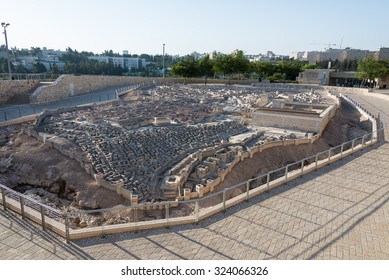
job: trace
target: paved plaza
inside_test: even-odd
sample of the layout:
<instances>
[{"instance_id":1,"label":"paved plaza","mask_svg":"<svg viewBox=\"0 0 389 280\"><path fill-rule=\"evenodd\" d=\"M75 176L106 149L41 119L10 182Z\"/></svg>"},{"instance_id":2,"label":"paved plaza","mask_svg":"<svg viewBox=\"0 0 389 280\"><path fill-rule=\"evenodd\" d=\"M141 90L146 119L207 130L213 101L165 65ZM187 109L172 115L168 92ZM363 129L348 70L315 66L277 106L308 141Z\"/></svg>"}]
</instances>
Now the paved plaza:
<instances>
[{"instance_id":1,"label":"paved plaza","mask_svg":"<svg viewBox=\"0 0 389 280\"><path fill-rule=\"evenodd\" d=\"M239 205L198 224L162 229L81 240L66 244L64 240L49 232L42 232L40 228L13 213L0 210L0 259L234 259L389 259L389 143L385 142L363 150L351 156L305 176L266 194ZM375 113L380 112L385 124L389 123L389 101L375 97L352 95L353 98Z\"/></svg>"}]
</instances>

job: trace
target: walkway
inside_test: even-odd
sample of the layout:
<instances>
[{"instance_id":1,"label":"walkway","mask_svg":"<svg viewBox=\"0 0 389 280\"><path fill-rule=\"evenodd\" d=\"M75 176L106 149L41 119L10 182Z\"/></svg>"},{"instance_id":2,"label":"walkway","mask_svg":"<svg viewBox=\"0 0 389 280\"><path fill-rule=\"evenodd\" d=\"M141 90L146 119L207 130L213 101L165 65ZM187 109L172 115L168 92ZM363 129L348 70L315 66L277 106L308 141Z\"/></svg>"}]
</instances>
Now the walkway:
<instances>
[{"instance_id":1,"label":"walkway","mask_svg":"<svg viewBox=\"0 0 389 280\"><path fill-rule=\"evenodd\" d=\"M385 142L381 145L366 149L345 159L297 180L267 194L230 209L224 214L219 214L197 225L183 226L137 233L125 234L82 240L66 245L63 240L50 233L44 232L34 225L9 212L0 211L0 259L389 259L389 143ZM378 98L353 96L374 112L384 111L385 122L389 123L389 102Z\"/></svg>"},{"instance_id":2,"label":"walkway","mask_svg":"<svg viewBox=\"0 0 389 280\"><path fill-rule=\"evenodd\" d=\"M11 120L17 118L34 114L39 113L46 109L57 109L61 108L72 107L80 105L93 103L116 99L116 93L114 89L109 90L105 90L77 96L75 96L60 100L48 103L33 104L15 105L4 105L0 106L0 122Z\"/></svg>"}]
</instances>

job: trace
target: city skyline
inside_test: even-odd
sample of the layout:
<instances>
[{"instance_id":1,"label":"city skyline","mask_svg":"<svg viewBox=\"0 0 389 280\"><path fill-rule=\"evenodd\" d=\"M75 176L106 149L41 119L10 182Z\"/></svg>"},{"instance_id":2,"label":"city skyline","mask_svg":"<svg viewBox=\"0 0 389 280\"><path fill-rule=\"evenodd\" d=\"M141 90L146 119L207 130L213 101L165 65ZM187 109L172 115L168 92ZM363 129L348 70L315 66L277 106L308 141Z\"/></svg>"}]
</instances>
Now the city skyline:
<instances>
[{"instance_id":1,"label":"city skyline","mask_svg":"<svg viewBox=\"0 0 389 280\"><path fill-rule=\"evenodd\" d=\"M130 54L162 54L162 47L165 43L167 55L184 55L196 51L202 53L217 51L229 53L239 48L248 54L266 53L269 49L278 54L288 54L294 51L309 51L322 50L329 47L335 48L346 47L371 50L377 50L381 47L389 46L389 39L379 35L385 33L385 9L389 4L384 1L374 0L369 2L369 7L380 7L372 12L366 6L329 0L323 5L312 5L312 2L303 0L291 2L283 0L269 2L244 0L236 4L232 1L179 1L175 0L157 1L126 1L116 0L104 5L89 0L78 2L71 0L66 2L42 0L39 3L23 0L3 3L0 13L0 22L11 23L7 30L9 47L27 48L44 46L50 49L59 49L64 50L68 47L81 51L90 51L96 53L112 50L117 54L127 49ZM4 38L0 38L0 44L4 45Z\"/></svg>"}]
</instances>

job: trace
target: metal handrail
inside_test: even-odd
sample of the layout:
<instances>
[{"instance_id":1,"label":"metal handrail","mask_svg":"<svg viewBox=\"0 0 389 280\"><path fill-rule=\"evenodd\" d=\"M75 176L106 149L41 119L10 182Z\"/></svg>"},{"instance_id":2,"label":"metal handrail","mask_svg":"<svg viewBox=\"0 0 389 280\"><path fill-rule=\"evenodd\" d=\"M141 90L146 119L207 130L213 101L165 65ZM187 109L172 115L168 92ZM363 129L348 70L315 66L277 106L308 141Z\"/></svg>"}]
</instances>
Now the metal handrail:
<instances>
[{"instance_id":1,"label":"metal handrail","mask_svg":"<svg viewBox=\"0 0 389 280\"><path fill-rule=\"evenodd\" d=\"M42 203L37 201L26 195L20 193L0 183L0 188L5 190L10 193L20 198L20 197L24 199L26 201L28 201L39 206L43 207L48 210L54 213L60 215L64 215L62 214L64 213L59 210Z\"/></svg>"}]
</instances>

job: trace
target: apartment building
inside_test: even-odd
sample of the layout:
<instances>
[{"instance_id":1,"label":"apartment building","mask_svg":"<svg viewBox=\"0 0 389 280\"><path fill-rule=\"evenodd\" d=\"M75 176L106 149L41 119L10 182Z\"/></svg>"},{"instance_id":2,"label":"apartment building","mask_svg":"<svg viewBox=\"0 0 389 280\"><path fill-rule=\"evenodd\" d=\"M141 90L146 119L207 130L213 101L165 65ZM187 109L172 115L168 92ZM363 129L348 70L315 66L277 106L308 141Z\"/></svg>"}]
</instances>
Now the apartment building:
<instances>
[{"instance_id":1,"label":"apartment building","mask_svg":"<svg viewBox=\"0 0 389 280\"><path fill-rule=\"evenodd\" d=\"M136 69L145 68L146 66L146 60L144 59L139 58L119 57L99 56L90 56L89 59L97 60L98 61L108 63L112 63L113 65L122 67L124 69Z\"/></svg>"}]
</instances>

